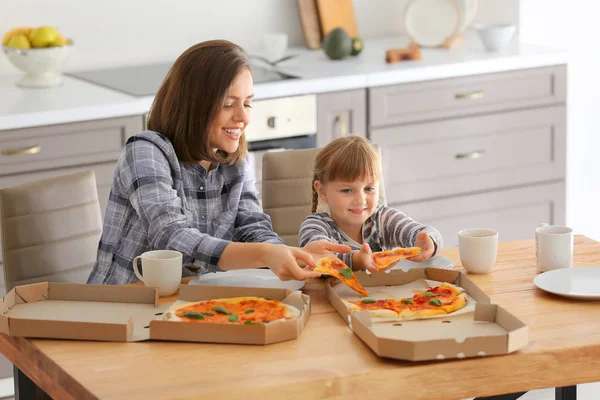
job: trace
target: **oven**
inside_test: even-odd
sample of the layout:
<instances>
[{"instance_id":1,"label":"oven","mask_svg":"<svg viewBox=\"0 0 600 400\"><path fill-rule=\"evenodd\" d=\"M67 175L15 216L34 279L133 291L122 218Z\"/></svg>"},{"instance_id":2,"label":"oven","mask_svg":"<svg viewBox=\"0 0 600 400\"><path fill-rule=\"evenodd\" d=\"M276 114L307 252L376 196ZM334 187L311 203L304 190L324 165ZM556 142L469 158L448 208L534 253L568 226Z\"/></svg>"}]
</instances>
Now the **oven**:
<instances>
[{"instance_id":1,"label":"oven","mask_svg":"<svg viewBox=\"0 0 600 400\"><path fill-rule=\"evenodd\" d=\"M245 135L248 142L248 162L254 173L259 194L259 198L262 191L262 157L266 152L310 148L316 147L317 118L317 99L315 94L254 101L252 107L250 123L245 130Z\"/></svg>"}]
</instances>

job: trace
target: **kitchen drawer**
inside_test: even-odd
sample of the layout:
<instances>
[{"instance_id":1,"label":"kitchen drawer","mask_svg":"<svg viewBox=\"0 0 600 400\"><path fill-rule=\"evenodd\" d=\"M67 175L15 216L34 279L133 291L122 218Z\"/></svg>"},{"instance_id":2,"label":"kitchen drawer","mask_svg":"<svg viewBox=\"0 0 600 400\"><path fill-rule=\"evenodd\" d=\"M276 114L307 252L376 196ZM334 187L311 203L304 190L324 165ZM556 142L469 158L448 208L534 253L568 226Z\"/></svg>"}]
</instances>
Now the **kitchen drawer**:
<instances>
[{"instance_id":1,"label":"kitchen drawer","mask_svg":"<svg viewBox=\"0 0 600 400\"><path fill-rule=\"evenodd\" d=\"M0 131L0 176L24 172L102 162L112 160L117 160L127 137L142 130L143 116L126 117L48 126L4 131Z\"/></svg>"},{"instance_id":2,"label":"kitchen drawer","mask_svg":"<svg viewBox=\"0 0 600 400\"><path fill-rule=\"evenodd\" d=\"M458 231L468 228L490 228L499 231L499 241L506 241L528 239L533 239L535 230L541 223L558 224L565 224L565 186L564 182L553 183L456 197L447 199L406 204L391 205L391 207L399 209L415 220L434 227L441 232L445 248L458 246Z\"/></svg>"},{"instance_id":3,"label":"kitchen drawer","mask_svg":"<svg viewBox=\"0 0 600 400\"><path fill-rule=\"evenodd\" d=\"M370 126L373 127L443 118L451 118L495 111L516 110L528 107L536 107L545 105L564 104L566 100L566 65L550 67L455 78L375 88L369 89L369 110Z\"/></svg>"},{"instance_id":4,"label":"kitchen drawer","mask_svg":"<svg viewBox=\"0 0 600 400\"><path fill-rule=\"evenodd\" d=\"M565 178L566 112L564 105L530 110L448 120L435 122L376 129L371 132L371 141L381 147L383 171L388 203L397 203L493 189L524 184L561 179Z\"/></svg>"},{"instance_id":5,"label":"kitchen drawer","mask_svg":"<svg viewBox=\"0 0 600 400\"><path fill-rule=\"evenodd\" d=\"M14 186L39 180L47 178L60 176L88 170L93 171L95 175L99 201L103 219L105 213L111 188L116 162L83 166L72 168L68 168L39 172L0 177L0 189ZM3 258L1 250L0 252L0 267ZM2 233L0 230L0 244Z\"/></svg>"}]
</instances>

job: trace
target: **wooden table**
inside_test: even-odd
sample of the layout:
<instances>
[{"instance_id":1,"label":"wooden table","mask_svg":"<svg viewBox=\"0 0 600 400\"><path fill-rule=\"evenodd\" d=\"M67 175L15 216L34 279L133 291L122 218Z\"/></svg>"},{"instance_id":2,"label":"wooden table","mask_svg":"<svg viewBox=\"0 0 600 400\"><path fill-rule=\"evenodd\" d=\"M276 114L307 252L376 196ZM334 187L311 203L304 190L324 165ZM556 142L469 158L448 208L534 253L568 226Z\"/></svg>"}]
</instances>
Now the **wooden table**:
<instances>
[{"instance_id":1,"label":"wooden table","mask_svg":"<svg viewBox=\"0 0 600 400\"><path fill-rule=\"evenodd\" d=\"M511 393L551 387L563 387L600 380L600 303L570 300L545 293L535 288L531 280L536 276L534 242L528 240L500 243L497 263L492 274L470 276L491 298L530 326L530 343L525 349L512 355L427 363L413 363L379 358L354 335L325 299L323 282L319 280L306 283L305 292L312 296L313 314L304 332L298 340L263 346L225 345L162 342L114 343L26 339L0 335L0 351L52 397L63 399L131 399L174 398L180 399L247 398L307 399L312 398L348 398L455 399ZM600 243L578 235L575 240L575 266L600 265ZM453 260L460 270L460 262L457 249L448 249L442 253Z\"/></svg>"}]
</instances>

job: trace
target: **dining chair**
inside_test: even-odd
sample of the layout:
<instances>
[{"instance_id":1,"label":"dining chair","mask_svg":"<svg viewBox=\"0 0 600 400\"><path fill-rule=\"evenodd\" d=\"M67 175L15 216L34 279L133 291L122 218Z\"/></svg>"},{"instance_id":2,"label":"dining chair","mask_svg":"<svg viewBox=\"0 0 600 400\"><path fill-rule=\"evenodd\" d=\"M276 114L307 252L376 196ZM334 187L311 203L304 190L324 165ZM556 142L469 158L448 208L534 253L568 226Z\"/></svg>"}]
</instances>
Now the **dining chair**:
<instances>
[{"instance_id":1,"label":"dining chair","mask_svg":"<svg viewBox=\"0 0 600 400\"><path fill-rule=\"evenodd\" d=\"M98 243L102 230L102 220L94 172L86 171L73 174L50 178L16 186L0 189L0 227L4 264L3 269L7 292L15 286L43 281L85 283L96 259Z\"/></svg>"},{"instance_id":2,"label":"dining chair","mask_svg":"<svg viewBox=\"0 0 600 400\"><path fill-rule=\"evenodd\" d=\"M273 229L289 246L299 246L298 236L299 229L304 219L311 213L312 205L312 184L315 159L321 148L279 151L266 153L263 157L262 174L262 203L264 212L271 217ZM384 184L382 175L380 183L379 203L385 205L386 201ZM319 212L327 210L327 206L320 202L317 208ZM376 145L372 145L380 153L380 148Z\"/></svg>"}]
</instances>

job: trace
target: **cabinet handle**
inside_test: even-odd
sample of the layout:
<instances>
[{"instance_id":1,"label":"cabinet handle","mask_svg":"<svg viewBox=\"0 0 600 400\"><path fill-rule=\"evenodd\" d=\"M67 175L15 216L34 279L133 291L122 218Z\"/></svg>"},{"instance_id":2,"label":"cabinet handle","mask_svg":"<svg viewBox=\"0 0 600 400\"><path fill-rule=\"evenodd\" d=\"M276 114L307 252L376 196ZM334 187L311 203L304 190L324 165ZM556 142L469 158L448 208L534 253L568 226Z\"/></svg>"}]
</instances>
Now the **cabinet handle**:
<instances>
[{"instance_id":1,"label":"cabinet handle","mask_svg":"<svg viewBox=\"0 0 600 400\"><path fill-rule=\"evenodd\" d=\"M474 151L466 153L459 153L455 155L456 160L457 159L476 159L481 157L485 154L485 150L476 150L478 151Z\"/></svg>"},{"instance_id":2,"label":"cabinet handle","mask_svg":"<svg viewBox=\"0 0 600 400\"><path fill-rule=\"evenodd\" d=\"M7 156L14 155L24 155L31 154L31 155L35 154L40 153L42 148L41 145L37 145L26 148L16 149L8 149L2 150L2 154Z\"/></svg>"},{"instance_id":3,"label":"cabinet handle","mask_svg":"<svg viewBox=\"0 0 600 400\"><path fill-rule=\"evenodd\" d=\"M455 96L456 99L476 99L483 98L485 92L482 90L479 91L471 92L457 93Z\"/></svg>"},{"instance_id":4,"label":"cabinet handle","mask_svg":"<svg viewBox=\"0 0 600 400\"><path fill-rule=\"evenodd\" d=\"M335 124L336 126L339 122L340 128L340 132L341 136L344 136L348 134L347 127L342 115L340 114L339 114L335 117L334 130L335 132Z\"/></svg>"}]
</instances>

